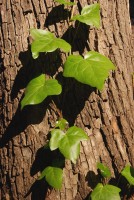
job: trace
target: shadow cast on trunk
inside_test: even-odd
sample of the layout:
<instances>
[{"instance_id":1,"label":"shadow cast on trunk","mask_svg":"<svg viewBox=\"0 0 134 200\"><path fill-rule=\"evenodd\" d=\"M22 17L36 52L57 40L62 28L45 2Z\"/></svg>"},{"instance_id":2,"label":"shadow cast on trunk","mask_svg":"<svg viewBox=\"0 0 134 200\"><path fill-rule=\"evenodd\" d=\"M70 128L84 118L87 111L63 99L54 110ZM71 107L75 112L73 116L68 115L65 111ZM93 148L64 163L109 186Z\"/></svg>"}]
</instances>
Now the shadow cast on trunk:
<instances>
[{"instance_id":1,"label":"shadow cast on trunk","mask_svg":"<svg viewBox=\"0 0 134 200\"><path fill-rule=\"evenodd\" d=\"M45 168L49 166L53 166L63 168L65 165L65 159L63 155L58 151L60 150L57 150L51 151L47 143L44 147L39 148L36 154L35 159L31 167L30 171L30 175L33 176L39 172L42 172Z\"/></svg>"},{"instance_id":2,"label":"shadow cast on trunk","mask_svg":"<svg viewBox=\"0 0 134 200\"><path fill-rule=\"evenodd\" d=\"M66 31L62 37L62 39L66 40L72 47L72 52L74 52L78 51L80 55L84 52L85 48L85 46L88 51L90 51L89 46L87 42L89 37L89 26L87 26L84 24L76 21L74 27L72 26L69 27L67 31Z\"/></svg>"},{"instance_id":3,"label":"shadow cast on trunk","mask_svg":"<svg viewBox=\"0 0 134 200\"><path fill-rule=\"evenodd\" d=\"M29 47L28 51L24 52L20 52L19 57L20 60L22 64L22 66L18 72L15 79L12 89L11 94L11 98L12 100L16 98L18 93L20 89L26 88L27 84L34 78L42 74L46 74L50 76L52 76L56 73L57 69L61 66L62 61L61 59L59 50L53 51L55 52L44 54L46 53L40 53L39 57L37 59L33 59Z\"/></svg>"},{"instance_id":4,"label":"shadow cast on trunk","mask_svg":"<svg viewBox=\"0 0 134 200\"><path fill-rule=\"evenodd\" d=\"M31 167L30 174L32 176L33 176L39 172L42 172L46 167L50 166L57 167L63 169L65 165L65 159L59 151L60 150L51 151L48 146L48 144L47 144L43 147L39 148L36 154L35 159ZM41 180L36 180L33 184L30 189L25 196L25 199L31 192L31 199L34 200L44 200L48 189L52 187L48 185L44 178Z\"/></svg>"},{"instance_id":5,"label":"shadow cast on trunk","mask_svg":"<svg viewBox=\"0 0 134 200\"><path fill-rule=\"evenodd\" d=\"M45 22L44 27L47 27L51 25L55 24L64 20L67 20L70 16L71 13L70 12L68 9L64 9L64 5L60 5L58 6L57 6L53 8L52 9L48 14L48 15Z\"/></svg>"},{"instance_id":6,"label":"shadow cast on trunk","mask_svg":"<svg viewBox=\"0 0 134 200\"><path fill-rule=\"evenodd\" d=\"M58 108L58 109L62 111L63 118L64 118L68 121L70 126L73 126L78 115L81 112L85 105L85 101L87 101L91 93L96 91L96 88L91 87L87 85L81 83L72 78L67 78L63 77L62 73L59 73L57 77L56 78L61 84L62 82L62 93L56 97L52 97L53 100Z\"/></svg>"},{"instance_id":7,"label":"shadow cast on trunk","mask_svg":"<svg viewBox=\"0 0 134 200\"><path fill-rule=\"evenodd\" d=\"M44 200L47 194L47 191L49 187L47 183L43 180L38 180L34 182L31 187L27 193L24 197L24 199L27 198L31 193L31 200Z\"/></svg>"},{"instance_id":8,"label":"shadow cast on trunk","mask_svg":"<svg viewBox=\"0 0 134 200\"><path fill-rule=\"evenodd\" d=\"M13 118L2 137L0 140L0 148L4 147L12 138L18 135L26 129L28 125L33 124L39 124L43 119L45 115L45 113L49 104L50 100L48 99L46 99L45 102L40 103L42 104L34 105L34 109L33 106L26 106L21 112L20 106L18 109L15 114Z\"/></svg>"}]
</instances>

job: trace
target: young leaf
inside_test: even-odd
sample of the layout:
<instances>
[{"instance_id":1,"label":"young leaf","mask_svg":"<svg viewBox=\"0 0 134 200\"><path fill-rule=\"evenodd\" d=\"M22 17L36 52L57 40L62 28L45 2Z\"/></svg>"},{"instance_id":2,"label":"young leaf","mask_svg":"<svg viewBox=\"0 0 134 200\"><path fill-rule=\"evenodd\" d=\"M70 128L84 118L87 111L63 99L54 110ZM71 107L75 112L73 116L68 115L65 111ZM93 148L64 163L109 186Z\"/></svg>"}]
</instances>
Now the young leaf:
<instances>
[{"instance_id":1,"label":"young leaf","mask_svg":"<svg viewBox=\"0 0 134 200\"><path fill-rule=\"evenodd\" d=\"M40 178L39 176L39 180L40 180L45 177L45 178L49 185L50 185L56 189L61 189L62 185L63 174L63 170L59 168L55 167L53 167L49 166L45 168L42 172Z\"/></svg>"},{"instance_id":2,"label":"young leaf","mask_svg":"<svg viewBox=\"0 0 134 200\"><path fill-rule=\"evenodd\" d=\"M65 40L58 38L57 38L50 32L45 30L37 29L32 29L30 30L31 36L32 36L34 40L31 45L31 47L32 55L34 59L38 58L40 52L52 52L56 50L57 48L61 48L63 51L68 52L69 52L71 48L70 44L65 41Z\"/></svg>"},{"instance_id":3,"label":"young leaf","mask_svg":"<svg viewBox=\"0 0 134 200\"><path fill-rule=\"evenodd\" d=\"M98 184L97 185L91 194L91 200L121 200L119 193L121 190L121 189L112 185L106 185L104 186L100 183Z\"/></svg>"},{"instance_id":4,"label":"young leaf","mask_svg":"<svg viewBox=\"0 0 134 200\"><path fill-rule=\"evenodd\" d=\"M82 10L81 15L77 15L72 18L71 20L77 20L88 25L90 25L94 26L98 28L100 27L100 6L97 2L96 4L89 5L84 7Z\"/></svg>"},{"instance_id":5,"label":"young leaf","mask_svg":"<svg viewBox=\"0 0 134 200\"><path fill-rule=\"evenodd\" d=\"M32 28L30 30L31 37L32 35L33 40L39 40L43 38L43 36L47 37L48 40L50 40L54 38L54 36L51 32L44 30L40 29L36 29Z\"/></svg>"},{"instance_id":6,"label":"young leaf","mask_svg":"<svg viewBox=\"0 0 134 200\"><path fill-rule=\"evenodd\" d=\"M55 129L51 131L51 137L49 145L51 150L52 151L58 148L59 147L59 143L62 138L64 137L64 134L62 130L58 129Z\"/></svg>"},{"instance_id":7,"label":"young leaf","mask_svg":"<svg viewBox=\"0 0 134 200\"><path fill-rule=\"evenodd\" d=\"M122 171L121 173L123 177L124 176L126 178L130 185L134 185L134 168L130 167L132 166L127 165Z\"/></svg>"},{"instance_id":8,"label":"young leaf","mask_svg":"<svg viewBox=\"0 0 134 200\"><path fill-rule=\"evenodd\" d=\"M62 89L60 84L59 84L57 80L53 79L46 80L44 74L41 75L35 78L30 81L26 88L25 95L21 102L21 109L22 109L27 105L33 105L41 103L47 96L54 95L59 95L61 93Z\"/></svg>"},{"instance_id":9,"label":"young leaf","mask_svg":"<svg viewBox=\"0 0 134 200\"><path fill-rule=\"evenodd\" d=\"M107 178L111 176L111 173L108 167L101 163L97 163L97 167L100 171L101 175L105 178Z\"/></svg>"},{"instance_id":10,"label":"young leaf","mask_svg":"<svg viewBox=\"0 0 134 200\"><path fill-rule=\"evenodd\" d=\"M97 52L91 51L90 51L84 56L84 60L81 55L70 55L67 59L64 65L64 69L63 76L68 77L73 77L80 82L91 86L93 87L97 87L100 90L102 90L104 83L109 74L109 71L115 69L115 67L111 61L106 57Z\"/></svg>"},{"instance_id":11,"label":"young leaf","mask_svg":"<svg viewBox=\"0 0 134 200\"><path fill-rule=\"evenodd\" d=\"M56 122L56 126L54 127L58 127L62 130L64 130L68 124L67 120L63 118L61 119Z\"/></svg>"},{"instance_id":12,"label":"young leaf","mask_svg":"<svg viewBox=\"0 0 134 200\"><path fill-rule=\"evenodd\" d=\"M77 143L66 136L60 141L59 145L59 149L60 151L64 156L64 157L70 160L75 164L76 164L76 161L79 156L80 152L80 143L77 142Z\"/></svg>"},{"instance_id":13,"label":"young leaf","mask_svg":"<svg viewBox=\"0 0 134 200\"><path fill-rule=\"evenodd\" d=\"M88 137L84 131L82 129L75 126L71 127L67 130L67 131L65 136L60 140L59 145L59 149L61 153L65 156L65 158L69 159L74 163L76 163L76 161L79 155L80 151L80 141L85 140L89 139L88 138Z\"/></svg>"},{"instance_id":14,"label":"young leaf","mask_svg":"<svg viewBox=\"0 0 134 200\"><path fill-rule=\"evenodd\" d=\"M76 3L63 0L54 0L54 1L64 5L68 5L71 6L76 4Z\"/></svg>"}]
</instances>

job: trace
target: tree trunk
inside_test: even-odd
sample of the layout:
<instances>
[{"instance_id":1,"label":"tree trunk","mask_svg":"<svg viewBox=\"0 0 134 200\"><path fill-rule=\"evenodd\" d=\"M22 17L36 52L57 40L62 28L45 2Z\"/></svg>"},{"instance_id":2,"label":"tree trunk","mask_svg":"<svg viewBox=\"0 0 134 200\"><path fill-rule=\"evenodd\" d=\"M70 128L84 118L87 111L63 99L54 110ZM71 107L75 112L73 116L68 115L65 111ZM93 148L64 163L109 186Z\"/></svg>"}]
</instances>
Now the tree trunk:
<instances>
[{"instance_id":1,"label":"tree trunk","mask_svg":"<svg viewBox=\"0 0 134 200\"><path fill-rule=\"evenodd\" d=\"M68 17L72 12L72 8L67 9L53 1L47 0L25 0L0 0L1 14L1 27L0 31L1 43L0 77L1 83L0 103L1 113L1 135L0 148L1 183L0 199L5 200L41 200L46 199L53 200L83 200L87 198L92 190L100 179L96 167L96 163L100 161L109 166L112 172L112 177L111 182L116 182L123 167L129 163L134 167L134 145L133 126L134 122L133 91L134 53L129 11L129 4L128 0L100 0L102 21L100 29L90 28L82 24L74 23L70 24ZM98 51L110 58L117 67L116 71L111 73L102 92L88 86L83 85L71 79L66 79L61 76L61 67L66 57L65 54L60 55L59 51L45 55L41 54L38 60L33 60L29 48L31 40L29 36L29 28L36 28L47 29L55 33L57 37L62 37L73 44L73 52L83 54L90 50ZM51 128L53 128L57 119L59 118L59 112L69 121L70 125L75 124L84 129L90 137L90 139L81 143L81 151L80 156L76 165L72 165L70 161L66 161L64 172L64 183L60 192L51 188L43 181L38 181L37 179L40 173L51 161L53 155L43 148L47 141L47 136ZM24 93L24 89L30 80L42 73L56 77L63 85L63 91L61 95L53 98L48 98L41 104L34 106L27 106L22 112L20 109L20 101ZM79 12L83 6L95 1L79 0L78 4ZM77 6L74 6L74 13L78 13ZM132 194L127 199L133 199Z\"/></svg>"}]
</instances>

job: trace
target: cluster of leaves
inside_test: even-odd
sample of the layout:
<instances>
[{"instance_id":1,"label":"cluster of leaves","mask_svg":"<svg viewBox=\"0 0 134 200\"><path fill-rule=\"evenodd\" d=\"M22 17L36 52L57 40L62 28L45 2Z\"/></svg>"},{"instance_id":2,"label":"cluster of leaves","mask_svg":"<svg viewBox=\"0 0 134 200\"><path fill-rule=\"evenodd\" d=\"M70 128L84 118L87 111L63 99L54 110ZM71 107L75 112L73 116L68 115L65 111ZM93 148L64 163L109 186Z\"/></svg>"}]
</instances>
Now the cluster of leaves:
<instances>
[{"instance_id":1,"label":"cluster of leaves","mask_svg":"<svg viewBox=\"0 0 134 200\"><path fill-rule=\"evenodd\" d=\"M51 137L49 143L49 147L51 151L58 149L65 158L70 160L75 164L78 157L79 157L80 151L80 141L87 140L88 138L88 137L84 131L82 129L75 126L73 126L69 128L66 130L66 125L69 123L64 119L60 119L62 120L57 121L55 129L54 128L51 132ZM43 170L39 179L41 179L45 177L46 181L53 187L57 189L61 189L62 185L63 175L63 170L59 167L52 166L48 166Z\"/></svg>"},{"instance_id":2,"label":"cluster of leaves","mask_svg":"<svg viewBox=\"0 0 134 200\"><path fill-rule=\"evenodd\" d=\"M115 67L111 61L106 57L97 52L90 51L85 54L84 58L79 55L72 55L68 56L64 64L63 77L73 77L78 81L85 84L95 87L100 90L102 90L105 81L109 74L109 71L115 69ZM58 81L53 79L46 80L45 75L41 74L41 75L31 80L27 86L25 92L25 96L21 102L21 106L22 110L26 105L32 105L41 103L47 96L58 95L62 92L62 88ZM59 48L65 52L70 52L72 46L64 40L60 38L56 38L53 33L46 30L37 29L31 28L30 33L33 39L31 46L32 55L34 59L38 58L40 52L45 52L47 53L52 52ZM100 27L100 6L97 2L96 4L85 6L82 10L81 15L74 16L71 20L77 20L88 25L94 26L98 28ZM55 1L65 5L74 5L75 3L63 0L55 0Z\"/></svg>"},{"instance_id":3,"label":"cluster of leaves","mask_svg":"<svg viewBox=\"0 0 134 200\"><path fill-rule=\"evenodd\" d=\"M109 74L109 70L115 70L115 67L111 61L106 57L97 52L93 51L89 51L83 57L79 55L72 55L68 56L64 64L63 71L63 77L71 77L82 83L95 87L100 90L102 90L105 81ZM71 160L75 164L78 157L80 153L80 141L86 140L89 138L82 129L75 126L70 127L66 131L66 127L67 121L64 119L62 119L57 122L55 129L51 130L51 137L49 143L49 147L51 151L58 149L63 156L67 159ZM47 96L55 95L59 95L62 91L62 87L57 80L53 79L47 79L43 73L41 75L31 80L28 85L25 91L25 95L21 102L21 110L27 105L33 105L41 103ZM71 48L71 45L61 38L57 38L54 34L46 30L36 29L30 29L30 33L33 39L31 46L32 55L33 59L37 59L39 57L39 53L43 52L47 53L55 51L56 49L60 49L65 52L70 52ZM94 4L85 6L82 10L80 15L73 16L70 20L77 20L88 25L100 28L100 5L97 3ZM109 195L109 200L115 199L116 200L120 199L119 194L120 188L110 185L103 185L99 183L94 190L91 195L91 200L105 200ZM53 187L59 190L62 186L63 172L62 168L53 166L48 166L43 170L39 179L45 178L48 183ZM99 162L97 166L100 171L103 177L107 178L111 176L111 172L107 167L100 163ZM134 184L134 180L130 173L130 166L128 166L122 171L122 175L126 177L130 184ZM64 5L71 6L75 5L75 3L64 0L56 0L54 1Z\"/></svg>"},{"instance_id":4,"label":"cluster of leaves","mask_svg":"<svg viewBox=\"0 0 134 200\"><path fill-rule=\"evenodd\" d=\"M88 137L82 129L75 126L71 126L66 132L66 134L63 130L59 129L55 129L51 132L50 147L51 150L55 150L55 149L59 148L60 152L64 155L64 157L70 160L75 164L78 157L80 153L80 141L89 139L88 138Z\"/></svg>"},{"instance_id":5,"label":"cluster of leaves","mask_svg":"<svg viewBox=\"0 0 134 200\"><path fill-rule=\"evenodd\" d=\"M75 126L71 127L66 130L66 126L68 122L64 119L60 119L62 120L57 121L56 127L51 132L51 137L49 143L49 147L51 151L55 151L58 147L60 151L64 156L65 158L70 160L74 163L76 163L76 159L78 158L80 151L80 141L89 139L88 138L88 137L83 130ZM89 200L108 200L106 199L113 200L121 200L120 194L121 190L119 187L110 184L106 184L98 183L96 187L94 189L89 198ZM56 189L61 189L63 180L63 171L58 162L58 166L49 166L44 169L41 174L39 178L39 180L44 179L48 182L48 184ZM131 186L134 186L134 168L133 168L129 165L127 165L121 172L121 176L125 177L125 178ZM102 163L97 163L97 168L99 171L102 177L107 180L111 178L111 172L109 168Z\"/></svg>"},{"instance_id":6,"label":"cluster of leaves","mask_svg":"<svg viewBox=\"0 0 134 200\"><path fill-rule=\"evenodd\" d=\"M108 200L106 199L111 200L121 200L121 198L119 194L121 191L122 190L118 187L113 185L107 184L103 185L102 183L98 183L97 186L96 186L91 194L91 200ZM125 177L128 182L131 186L134 186L134 168L133 168L129 165L128 165L122 170L121 175ZM97 167L101 174L103 178L109 178L111 177L111 173L108 167L101 163L99 163L98 162Z\"/></svg>"}]
</instances>

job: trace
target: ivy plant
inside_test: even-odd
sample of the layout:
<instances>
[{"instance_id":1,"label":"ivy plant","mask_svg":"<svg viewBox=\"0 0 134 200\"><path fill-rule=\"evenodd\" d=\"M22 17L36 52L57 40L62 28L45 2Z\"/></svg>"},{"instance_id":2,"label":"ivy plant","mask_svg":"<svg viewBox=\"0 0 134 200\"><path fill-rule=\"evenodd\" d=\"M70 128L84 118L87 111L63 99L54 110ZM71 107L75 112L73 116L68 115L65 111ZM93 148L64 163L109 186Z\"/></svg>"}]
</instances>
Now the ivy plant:
<instances>
[{"instance_id":1,"label":"ivy plant","mask_svg":"<svg viewBox=\"0 0 134 200\"><path fill-rule=\"evenodd\" d=\"M121 200L120 194L121 190L119 187L113 185L107 184L98 183L96 187L94 189L89 198L89 200L91 199L92 200ZM128 166L125 166L121 173L121 175L125 177L129 183L130 185L134 185L134 167L133 169L130 165L126 165ZM102 163L97 163L97 167L100 171L102 176L104 179L109 178L111 177L111 173L109 168L105 165Z\"/></svg>"},{"instance_id":2,"label":"ivy plant","mask_svg":"<svg viewBox=\"0 0 134 200\"><path fill-rule=\"evenodd\" d=\"M44 74L41 74L41 75L31 80L27 86L25 91L25 95L21 102L21 109L22 109L27 105L33 105L41 103L47 96L54 95L59 95L61 93L62 89L61 85L59 84L57 80L53 79L48 79L47 81Z\"/></svg>"},{"instance_id":3,"label":"ivy plant","mask_svg":"<svg viewBox=\"0 0 134 200\"><path fill-rule=\"evenodd\" d=\"M85 54L84 58L80 55L69 55L64 63L63 74L64 77L71 77L82 83L95 87L101 91L107 78L109 74L110 70L115 70L115 67L111 61L106 57L97 52L93 51L90 51ZM76 126L68 127L68 122L63 118L56 122L55 128L51 132L51 139L50 137L48 148L52 151L58 150L65 158L70 160L71 162L75 164L79 156L80 152L80 142L89 138L84 131L80 128ZM62 92L62 87L57 80L53 79L47 79L45 75L41 74L40 76L36 77L30 81L26 88L24 97L21 102L21 109L28 105L33 105L41 103L46 97L53 95L58 95ZM55 37L55 35L48 30L44 30L32 28L30 31L33 40L31 44L31 50L33 59L37 59L39 57L39 53L43 52L47 53L55 51L56 49L60 49L66 53L70 52L72 46L64 40L60 38ZM100 5L97 3L85 6L82 10L80 15L73 16L71 20L77 20L80 22L99 28L100 26ZM63 177L63 171L62 167L58 163L58 166L52 165L45 168L41 173L39 180L45 178L49 185L50 185L56 189L61 189L62 185ZM116 187L109 184L105 185L99 183L94 190L91 195L91 200L105 200L108 195L109 200L113 199L116 200L120 199L119 195L120 189ZM105 178L107 178L111 176L110 170L106 166L99 162L97 166L100 171L102 176ZM129 173L130 169L127 168L122 171L122 175L126 177L126 178L133 185L133 180ZM69 6L75 5L75 3L70 1L62 0L53 0L56 2Z\"/></svg>"},{"instance_id":4,"label":"ivy plant","mask_svg":"<svg viewBox=\"0 0 134 200\"><path fill-rule=\"evenodd\" d=\"M111 173L109 168L103 164L101 163L97 163L97 167L99 170L101 174L104 178L108 178L111 177Z\"/></svg>"},{"instance_id":5,"label":"ivy plant","mask_svg":"<svg viewBox=\"0 0 134 200\"><path fill-rule=\"evenodd\" d=\"M77 15L71 18L73 19L70 20L77 20L88 25L89 25L99 28L100 26L100 5L97 3L94 4L85 6L82 10L80 15Z\"/></svg>"},{"instance_id":6,"label":"ivy plant","mask_svg":"<svg viewBox=\"0 0 134 200\"><path fill-rule=\"evenodd\" d=\"M129 184L134 186L134 168L133 168L129 165L128 165L122 170L121 175L125 177L129 183Z\"/></svg>"},{"instance_id":7,"label":"ivy plant","mask_svg":"<svg viewBox=\"0 0 134 200\"><path fill-rule=\"evenodd\" d=\"M88 138L88 137L84 131L82 129L75 126L72 126L65 132L59 129L55 129L51 132L50 147L51 150L55 150L55 149L59 148L60 152L64 155L64 157L70 160L75 164L80 152L80 141L87 140Z\"/></svg>"},{"instance_id":8,"label":"ivy plant","mask_svg":"<svg viewBox=\"0 0 134 200\"><path fill-rule=\"evenodd\" d=\"M71 45L64 40L59 38L56 38L53 33L50 32L46 30L36 29L34 29L34 28L30 30L30 33L33 39L33 41L31 45L31 47L32 55L34 59L38 58L40 52L52 52L59 48L66 52L69 52L71 48Z\"/></svg>"},{"instance_id":9,"label":"ivy plant","mask_svg":"<svg viewBox=\"0 0 134 200\"><path fill-rule=\"evenodd\" d=\"M121 189L115 186L111 185L104 185L100 183L99 182L93 191L91 195L91 199L94 200L121 200L119 193L120 193Z\"/></svg>"},{"instance_id":10,"label":"ivy plant","mask_svg":"<svg viewBox=\"0 0 134 200\"><path fill-rule=\"evenodd\" d=\"M62 118L60 120L56 121L56 123L55 128L59 128L61 130L65 130L68 125L68 123L66 119Z\"/></svg>"},{"instance_id":11,"label":"ivy plant","mask_svg":"<svg viewBox=\"0 0 134 200\"><path fill-rule=\"evenodd\" d=\"M45 176L45 178L49 185L50 185L54 188L57 189L61 189L62 185L63 177L63 170L59 168L50 166L46 167L42 172L40 178L39 176L39 180L43 179Z\"/></svg>"},{"instance_id":12,"label":"ivy plant","mask_svg":"<svg viewBox=\"0 0 134 200\"><path fill-rule=\"evenodd\" d=\"M64 65L64 69L63 76L68 77L72 77L79 81L80 82L89 85L93 87L97 87L100 91L103 88L104 82L108 76L110 70L115 70L115 67L111 61L106 57L97 52L91 51L90 51L85 54L84 59L82 56L78 55L70 55L67 59Z\"/></svg>"},{"instance_id":13,"label":"ivy plant","mask_svg":"<svg viewBox=\"0 0 134 200\"><path fill-rule=\"evenodd\" d=\"M75 164L78 157L80 153L80 141L87 140L88 138L88 137L84 131L80 128L75 126L70 127L66 132L66 125L68 122L64 119L63 118L58 121L57 122L55 127L56 128L51 131L51 137L49 143L50 150L53 151L57 149L62 153L65 158L70 160ZM40 180L44 178L48 183L50 185L56 189L61 189L62 185L63 175L63 170L59 167L52 166L48 166L43 170L39 179Z\"/></svg>"}]
</instances>

